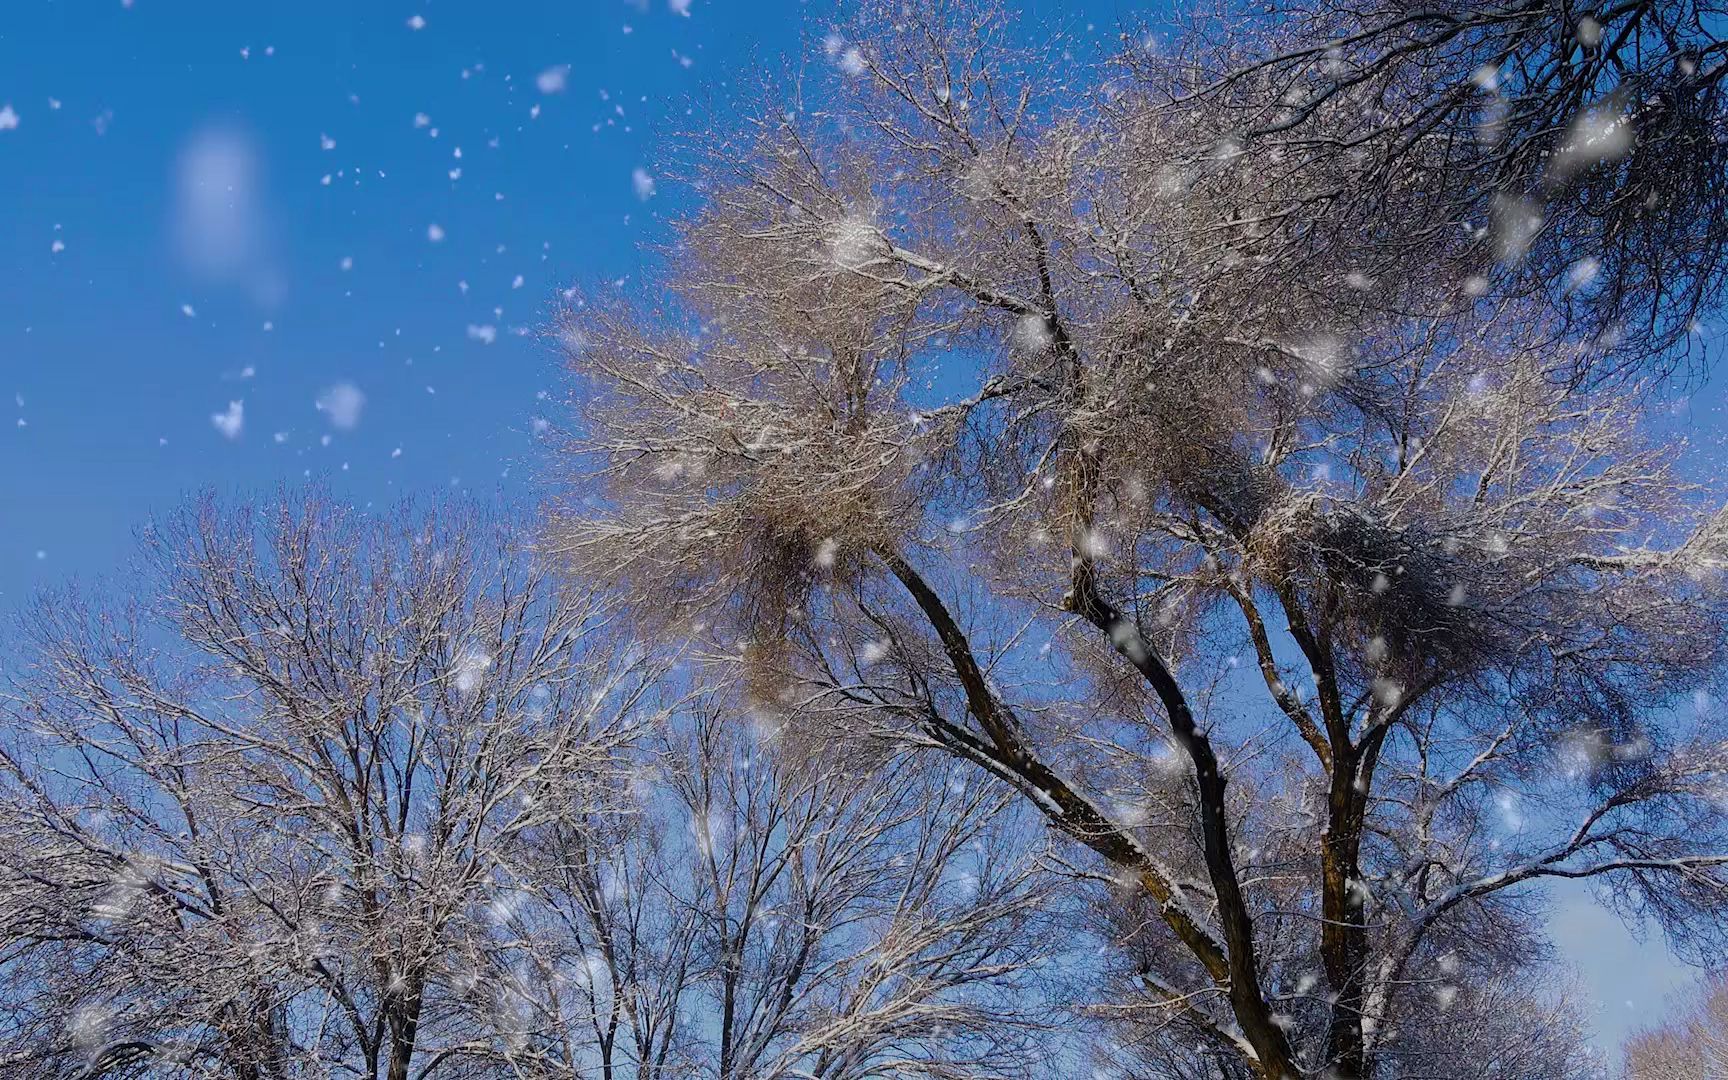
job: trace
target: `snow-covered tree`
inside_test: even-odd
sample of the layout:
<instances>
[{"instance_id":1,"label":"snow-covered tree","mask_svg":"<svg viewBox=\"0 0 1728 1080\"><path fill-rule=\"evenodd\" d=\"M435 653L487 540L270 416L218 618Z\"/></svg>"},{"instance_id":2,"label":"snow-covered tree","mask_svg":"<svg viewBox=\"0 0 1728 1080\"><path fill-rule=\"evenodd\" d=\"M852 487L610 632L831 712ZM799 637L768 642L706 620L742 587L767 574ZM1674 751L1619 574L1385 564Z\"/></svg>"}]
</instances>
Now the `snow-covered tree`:
<instances>
[{"instance_id":1,"label":"snow-covered tree","mask_svg":"<svg viewBox=\"0 0 1728 1080\"><path fill-rule=\"evenodd\" d=\"M1728 893L1728 834L1719 809L1728 762L1707 692L1722 668L1728 517L1661 420L1659 370L1718 291L1722 202L1724 58L1709 5L1640 3L1594 12L1538 3L1273 5L1240 33L1219 22L1090 62L1075 45L1016 50L1003 13L962 3L884 3L823 42L829 58L688 140L694 203L643 295L575 300L559 333L577 377L571 490L550 541L573 564L613 576L645 625L736 650L757 704L815 732L866 733L946 752L998 778L1068 837L1119 954L1099 1015L1186 1036L1205 1065L1231 1076L1426 1076L1545 1013L1499 1006L1549 954L1540 919L1544 879L1588 879L1608 901L1658 917L1681 950L1717 947ZM1529 1044L1527 1076L1556 1061Z\"/></svg>"},{"instance_id":2,"label":"snow-covered tree","mask_svg":"<svg viewBox=\"0 0 1728 1080\"><path fill-rule=\"evenodd\" d=\"M1541 295L1586 335L1613 328L1618 362L1674 363L1723 284L1728 198L1721 181L1728 154L1722 138L1725 62L1721 25L1728 8L1717 0L1650 0L1592 6L1561 0L1491 0L1410 5L1390 0L1319 0L1315 2L1202 6L1173 34L1146 37L1119 58L1131 75L1125 86L1204 114L1205 132L1258 169L1228 196L1237 227L1250 232L1271 276L1329 250L1345 254L1384 296L1401 279L1376 267L1416 273L1419 291L1432 291L1433 273L1503 294ZM1334 288L1334 278L1288 280L1296 289ZM1459 260L1444 267L1432 262L1442 250Z\"/></svg>"},{"instance_id":3,"label":"snow-covered tree","mask_svg":"<svg viewBox=\"0 0 1728 1080\"><path fill-rule=\"evenodd\" d=\"M567 819L543 831L519 891L493 935L472 942L481 1001L508 995L518 1025L500 1032L492 1053L518 1075L849 1080L894 1076L950 1078L1022 1076L1048 1058L1038 1037L1050 1018L1035 1007L1043 903L1024 850L1019 852L1001 794L937 764L847 747L799 749L735 716L717 701L663 729L629 785L638 809L627 817Z\"/></svg>"},{"instance_id":4,"label":"snow-covered tree","mask_svg":"<svg viewBox=\"0 0 1728 1080\"><path fill-rule=\"evenodd\" d=\"M145 531L141 564L109 602L68 590L44 596L24 617L4 701L0 827L0 1076L415 1077L463 1031L448 1025L452 946L526 856L526 840L568 805L598 805L614 784L617 752L647 720L655 671L644 653L608 647L604 605L547 578L514 549L511 530L460 503L379 520L316 496L231 508L206 500Z\"/></svg>"},{"instance_id":5,"label":"snow-covered tree","mask_svg":"<svg viewBox=\"0 0 1728 1080\"><path fill-rule=\"evenodd\" d=\"M1718 1080L1728 1076L1728 983L1719 973L1690 988L1675 999L1670 1019L1635 1034L1625 1046L1625 1080Z\"/></svg>"},{"instance_id":6,"label":"snow-covered tree","mask_svg":"<svg viewBox=\"0 0 1728 1080\"><path fill-rule=\"evenodd\" d=\"M998 789L898 747L856 742L808 745L735 713L724 685L695 689L672 660L623 636L614 602L544 574L511 524L460 500L377 518L316 495L229 506L207 499L144 531L142 560L107 600L67 590L46 595L24 616L8 669L0 750L0 1077L442 1080L505 1077L603 1077L618 1080L1010 1076L1044 1060L1036 949L1046 907L1034 856Z\"/></svg>"}]
</instances>

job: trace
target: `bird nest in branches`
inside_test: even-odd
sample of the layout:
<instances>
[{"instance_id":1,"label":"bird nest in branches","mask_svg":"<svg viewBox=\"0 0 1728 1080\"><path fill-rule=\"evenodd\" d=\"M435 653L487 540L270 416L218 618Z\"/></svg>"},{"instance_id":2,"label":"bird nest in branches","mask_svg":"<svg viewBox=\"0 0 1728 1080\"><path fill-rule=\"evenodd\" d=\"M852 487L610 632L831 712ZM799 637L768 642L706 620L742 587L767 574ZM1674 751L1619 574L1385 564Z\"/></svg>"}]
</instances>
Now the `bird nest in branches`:
<instances>
[{"instance_id":1,"label":"bird nest in branches","mask_svg":"<svg viewBox=\"0 0 1728 1080\"><path fill-rule=\"evenodd\" d=\"M1379 675L1407 679L1436 668L1455 668L1479 659L1492 645L1479 620L1473 618L1466 581L1476 579L1462 546L1413 526L1380 521L1353 507L1330 505L1316 497L1303 497L1273 508L1258 520L1251 534L1248 555L1255 576L1278 590L1295 594L1315 613L1322 612L1334 640L1353 643L1352 651Z\"/></svg>"}]
</instances>

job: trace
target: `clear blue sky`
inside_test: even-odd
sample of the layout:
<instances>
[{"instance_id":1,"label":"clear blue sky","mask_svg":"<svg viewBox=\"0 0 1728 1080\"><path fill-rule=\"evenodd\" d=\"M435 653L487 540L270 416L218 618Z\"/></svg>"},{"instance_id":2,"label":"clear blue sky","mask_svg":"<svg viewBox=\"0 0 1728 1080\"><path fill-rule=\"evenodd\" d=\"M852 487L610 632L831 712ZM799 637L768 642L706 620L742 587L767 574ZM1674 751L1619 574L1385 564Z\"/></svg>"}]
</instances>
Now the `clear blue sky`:
<instances>
[{"instance_id":1,"label":"clear blue sky","mask_svg":"<svg viewBox=\"0 0 1728 1080\"><path fill-rule=\"evenodd\" d=\"M796 50L800 33L825 29L800 0L281 0L5 0L0 18L0 522L0 612L43 584L105 573L127 554L132 529L147 515L202 487L254 490L310 474L364 502L446 485L533 499L534 425L562 393L554 358L535 337L559 286L635 274L668 192L651 192L657 139L684 96L758 59ZM1658 941L1640 946L1588 903L1567 905L1559 930L1605 1010L1600 1030L1606 1042L1655 1009L1676 976ZM1078 30L1112 33L1121 15L1147 9L1115 0L1023 3Z\"/></svg>"}]
</instances>

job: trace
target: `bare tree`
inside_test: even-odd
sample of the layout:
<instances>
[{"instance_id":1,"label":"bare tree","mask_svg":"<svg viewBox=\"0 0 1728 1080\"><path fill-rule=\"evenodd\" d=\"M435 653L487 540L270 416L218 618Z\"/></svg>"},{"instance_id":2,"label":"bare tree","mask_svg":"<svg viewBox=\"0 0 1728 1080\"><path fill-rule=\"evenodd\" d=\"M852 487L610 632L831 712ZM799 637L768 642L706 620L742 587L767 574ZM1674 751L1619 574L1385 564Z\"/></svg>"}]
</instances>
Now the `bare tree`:
<instances>
[{"instance_id":1,"label":"bare tree","mask_svg":"<svg viewBox=\"0 0 1728 1080\"><path fill-rule=\"evenodd\" d=\"M658 1078L1002 1077L1023 1074L1040 1060L1034 986L1042 906L1025 852L1015 852L1001 799L952 771L878 754L791 753L782 738L708 707L668 731L631 784L640 810L608 827L568 819L546 830L498 934L476 944L480 985L510 998L519 1024L496 1048L517 1074Z\"/></svg>"},{"instance_id":2,"label":"bare tree","mask_svg":"<svg viewBox=\"0 0 1728 1080\"><path fill-rule=\"evenodd\" d=\"M1717 1080L1728 1075L1728 984L1719 976L1701 982L1676 1001L1671 1019L1634 1035L1625 1048L1625 1077L1629 1080Z\"/></svg>"},{"instance_id":3,"label":"bare tree","mask_svg":"<svg viewBox=\"0 0 1728 1080\"><path fill-rule=\"evenodd\" d=\"M1632 5L1593 18L1616 45L1587 74L1551 81L1529 66L1599 55L1560 5L1529 4L1500 19L1467 9L1399 21L1391 7L1291 9L1252 42L1184 40L1160 57L1134 46L1090 77L1074 58L1009 49L997 13L960 4L886 5L832 38L833 71L692 140L699 207L683 220L653 303L601 297L573 303L560 333L577 376L576 491L553 530L568 560L618 575L648 626L746 637L743 659L763 706L939 748L997 777L1093 856L1136 990L1103 1005L1190 1032L1218 1069L1267 1077L1432 1075L1448 1050L1436 998L1544 961L1541 880L1578 877L1663 920L1677 945L1707 950L1721 940L1728 843L1717 801L1728 752L1686 703L1721 670L1728 526L1716 492L1688 480L1630 368L1676 340L1669 322L1716 296L1710 265L1661 281L1642 271L1719 225L1720 144L1719 47L1696 48L1700 5ZM1479 109L1449 102L1495 49L1517 59L1519 146L1501 161L1462 148ZM1325 57L1339 19L1360 22L1363 72L1290 116L1291 139L1240 121L1271 101L1307 101L1273 73ZM1645 138L1680 140L1707 165L1657 198L1663 214L1592 227L1584 189L1643 192ZM1589 85L1674 70L1680 111L1592 117ZM1535 259L1516 222L1470 218L1539 173L1564 205ZM1590 263L1618 268L1596 302L1582 302Z\"/></svg>"},{"instance_id":4,"label":"bare tree","mask_svg":"<svg viewBox=\"0 0 1728 1080\"><path fill-rule=\"evenodd\" d=\"M1475 970L1464 984L1436 982L1431 1003L1433 1022L1408 1025L1384 1052L1386 1075L1439 1080L1525 1080L1536 1077L1565 1077L1571 1080L1608 1080L1602 1053L1590 1043L1585 1019L1589 1014L1576 997L1544 984L1535 970L1483 973ZM1238 1063L1204 1052L1205 1043L1187 1026L1162 1022L1156 1011L1147 1010L1113 1046L1107 1061L1119 1074L1139 1080L1212 1080L1250 1076Z\"/></svg>"},{"instance_id":5,"label":"bare tree","mask_svg":"<svg viewBox=\"0 0 1728 1080\"><path fill-rule=\"evenodd\" d=\"M613 787L614 755L645 719L656 671L643 654L607 646L605 606L532 570L504 526L459 503L379 521L314 496L255 508L204 501L144 532L142 565L116 604L97 604L70 590L46 596L23 618L24 645L4 701L0 969L4 975L3 1076L44 1076L423 1077L467 1035L448 1023L449 948L526 853L524 840L569 805L592 807Z\"/></svg>"},{"instance_id":6,"label":"bare tree","mask_svg":"<svg viewBox=\"0 0 1728 1080\"><path fill-rule=\"evenodd\" d=\"M634 1080L1013 1076L1045 1060L1037 987L1043 900L1034 856L1000 792L939 763L870 741L818 745L739 716L723 683L690 695L691 676L615 633L612 604L542 574L510 526L463 502L378 520L315 496L231 509L207 499L147 530L129 601L95 603L70 590L44 596L27 615L5 698L7 733L0 741L0 1076L452 1079L591 1076Z\"/></svg>"},{"instance_id":7,"label":"bare tree","mask_svg":"<svg viewBox=\"0 0 1728 1080\"><path fill-rule=\"evenodd\" d=\"M1368 266L1399 267L1425 277L1437 257L1451 258L1475 291L1541 296L1588 334L1611 328L1619 361L1672 361L1674 345L1685 346L1723 282L1722 236L1728 213L1728 147L1721 139L1728 68L1721 27L1728 10L1711 0L1648 0L1595 6L1556 0L1504 0L1412 6L1378 0L1321 0L1317 3L1234 6L1194 18L1170 40L1177 59L1130 50L1122 59L1147 101L1206 107L1211 133L1260 175L1229 204L1276 276L1297 263L1322 267L1337 252ZM1298 290L1336 284L1324 279L1285 281Z\"/></svg>"}]
</instances>

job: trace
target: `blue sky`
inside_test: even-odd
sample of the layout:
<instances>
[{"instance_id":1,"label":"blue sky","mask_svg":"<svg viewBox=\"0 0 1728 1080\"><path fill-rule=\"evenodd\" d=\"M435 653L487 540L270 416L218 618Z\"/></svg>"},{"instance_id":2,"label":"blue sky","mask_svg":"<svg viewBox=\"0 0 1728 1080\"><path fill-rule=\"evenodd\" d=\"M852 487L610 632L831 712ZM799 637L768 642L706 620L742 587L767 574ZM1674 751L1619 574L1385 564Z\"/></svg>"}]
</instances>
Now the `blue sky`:
<instances>
[{"instance_id":1,"label":"blue sky","mask_svg":"<svg viewBox=\"0 0 1728 1080\"><path fill-rule=\"evenodd\" d=\"M0 404L0 547L0 612L44 584L103 574L124 558L138 522L201 487L256 490L311 475L363 502L446 486L534 499L536 418L556 418L561 376L537 333L560 286L634 275L668 198L653 165L685 96L763 59L796 50L800 34L826 28L799 0L441 0L246 2L222 0L8 0L0 19ZM1641 945L1586 901L1567 903L1557 929L1604 1008L1599 1030L1606 1043L1653 1012L1679 975L1657 939ZM1107 34L1135 4L1044 0L1026 9Z\"/></svg>"}]
</instances>

